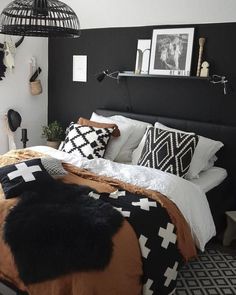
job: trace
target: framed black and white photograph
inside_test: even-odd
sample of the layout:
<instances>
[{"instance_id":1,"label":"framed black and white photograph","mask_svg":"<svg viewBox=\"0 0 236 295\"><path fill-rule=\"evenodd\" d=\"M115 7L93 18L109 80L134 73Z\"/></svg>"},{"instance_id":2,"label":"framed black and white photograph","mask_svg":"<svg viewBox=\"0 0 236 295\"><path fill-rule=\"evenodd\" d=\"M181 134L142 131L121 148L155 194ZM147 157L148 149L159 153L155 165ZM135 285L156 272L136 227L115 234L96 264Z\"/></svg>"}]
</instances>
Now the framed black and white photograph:
<instances>
[{"instance_id":1,"label":"framed black and white photograph","mask_svg":"<svg viewBox=\"0 0 236 295\"><path fill-rule=\"evenodd\" d=\"M173 75L188 76L190 75L192 54L194 33L194 28L178 28L174 29L157 29L153 30L152 45L151 50L150 65L149 74L164 75Z\"/></svg>"}]
</instances>

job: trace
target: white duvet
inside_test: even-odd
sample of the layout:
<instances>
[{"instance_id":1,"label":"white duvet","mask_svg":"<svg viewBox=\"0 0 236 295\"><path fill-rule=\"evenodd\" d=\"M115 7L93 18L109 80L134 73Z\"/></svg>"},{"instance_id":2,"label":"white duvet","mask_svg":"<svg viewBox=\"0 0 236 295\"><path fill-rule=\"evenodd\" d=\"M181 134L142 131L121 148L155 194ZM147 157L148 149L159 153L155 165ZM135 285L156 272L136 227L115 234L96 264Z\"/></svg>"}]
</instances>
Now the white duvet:
<instances>
[{"instance_id":1,"label":"white duvet","mask_svg":"<svg viewBox=\"0 0 236 295\"><path fill-rule=\"evenodd\" d=\"M86 169L99 175L111 177L140 187L157 191L167 196L170 200L174 202L180 210L191 228L192 235L198 248L203 251L207 242L214 236L216 232L215 227L207 199L205 193L196 185L184 179L171 174L154 169L140 166L122 164L103 159L96 159L92 160L62 152L46 146L37 146L35 147L30 147L29 149L43 153L79 167Z\"/></svg>"}]
</instances>

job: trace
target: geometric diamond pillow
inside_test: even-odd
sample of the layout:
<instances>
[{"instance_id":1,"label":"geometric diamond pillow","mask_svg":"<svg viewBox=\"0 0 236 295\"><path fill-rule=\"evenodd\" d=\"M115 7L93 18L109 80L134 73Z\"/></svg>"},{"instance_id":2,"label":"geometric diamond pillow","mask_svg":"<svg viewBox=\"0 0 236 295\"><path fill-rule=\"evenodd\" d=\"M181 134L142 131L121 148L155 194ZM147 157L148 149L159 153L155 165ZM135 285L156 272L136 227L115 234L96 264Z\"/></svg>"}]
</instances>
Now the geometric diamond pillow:
<instances>
[{"instance_id":1,"label":"geometric diamond pillow","mask_svg":"<svg viewBox=\"0 0 236 295\"><path fill-rule=\"evenodd\" d=\"M40 159L33 159L22 162L5 166L0 168L0 180L6 199L15 197L21 195L25 191L39 191L45 186L49 185L55 181L49 174L45 169Z\"/></svg>"},{"instance_id":2,"label":"geometric diamond pillow","mask_svg":"<svg viewBox=\"0 0 236 295\"><path fill-rule=\"evenodd\" d=\"M183 178L188 172L193 155L198 142L198 136L194 134L183 133L179 132L174 132L157 128L150 127L147 132L145 144L139 160L138 165L144 166L157 169L174 174Z\"/></svg>"},{"instance_id":3,"label":"geometric diamond pillow","mask_svg":"<svg viewBox=\"0 0 236 295\"><path fill-rule=\"evenodd\" d=\"M72 122L69 126L66 131L66 137L64 143L60 148L60 150L65 152L70 153L81 155L89 159L101 158L104 156L108 142L114 129L112 128L99 128L88 126L83 126Z\"/></svg>"}]
</instances>

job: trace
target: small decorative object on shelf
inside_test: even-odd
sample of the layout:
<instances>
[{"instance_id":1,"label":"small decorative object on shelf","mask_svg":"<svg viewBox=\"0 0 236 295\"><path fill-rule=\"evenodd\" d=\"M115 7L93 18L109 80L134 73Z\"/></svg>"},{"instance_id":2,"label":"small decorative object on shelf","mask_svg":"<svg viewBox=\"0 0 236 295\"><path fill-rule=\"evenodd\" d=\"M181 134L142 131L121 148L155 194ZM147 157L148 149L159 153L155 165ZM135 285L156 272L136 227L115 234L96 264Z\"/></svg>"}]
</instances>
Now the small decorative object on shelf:
<instances>
[{"instance_id":1,"label":"small decorative object on shelf","mask_svg":"<svg viewBox=\"0 0 236 295\"><path fill-rule=\"evenodd\" d=\"M157 29L153 30L152 45L151 52L150 65L149 74L160 75L172 75L189 76L191 67L192 52L193 44L194 28L179 28L175 29Z\"/></svg>"},{"instance_id":2,"label":"small decorative object on shelf","mask_svg":"<svg viewBox=\"0 0 236 295\"><path fill-rule=\"evenodd\" d=\"M209 77L209 66L210 66L208 62L206 61L204 61L201 66L200 77Z\"/></svg>"},{"instance_id":3,"label":"small decorative object on shelf","mask_svg":"<svg viewBox=\"0 0 236 295\"><path fill-rule=\"evenodd\" d=\"M151 44L151 40L147 39L142 39L138 40L137 48L136 63L135 70L135 74L148 74L149 64L150 52Z\"/></svg>"},{"instance_id":4,"label":"small decorative object on shelf","mask_svg":"<svg viewBox=\"0 0 236 295\"><path fill-rule=\"evenodd\" d=\"M54 121L54 122L48 124L48 126L43 126L43 131L42 136L46 138L47 140L47 145L49 146L57 149L59 147L60 143L63 138L63 133L64 135L63 129L61 125L58 121Z\"/></svg>"},{"instance_id":5,"label":"small decorative object on shelf","mask_svg":"<svg viewBox=\"0 0 236 295\"><path fill-rule=\"evenodd\" d=\"M26 148L26 144L28 140L27 135L27 129L23 128L22 131L22 136L21 140L23 144L23 148Z\"/></svg>"},{"instance_id":6,"label":"small decorative object on shelf","mask_svg":"<svg viewBox=\"0 0 236 295\"><path fill-rule=\"evenodd\" d=\"M203 52L204 46L206 39L204 38L199 38L199 55L198 60L197 71L196 76L200 76L201 65Z\"/></svg>"}]
</instances>

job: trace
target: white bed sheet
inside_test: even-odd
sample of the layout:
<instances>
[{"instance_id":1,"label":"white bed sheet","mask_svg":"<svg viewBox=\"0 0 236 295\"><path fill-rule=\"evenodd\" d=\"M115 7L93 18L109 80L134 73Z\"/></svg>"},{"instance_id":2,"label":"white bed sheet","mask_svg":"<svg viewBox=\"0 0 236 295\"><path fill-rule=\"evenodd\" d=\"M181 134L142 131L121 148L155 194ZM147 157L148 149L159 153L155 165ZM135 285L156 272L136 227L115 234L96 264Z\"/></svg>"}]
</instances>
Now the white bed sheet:
<instances>
[{"instance_id":1,"label":"white bed sheet","mask_svg":"<svg viewBox=\"0 0 236 295\"><path fill-rule=\"evenodd\" d=\"M199 178L193 179L192 178L191 182L197 185L206 193L215 187L219 185L224 181L227 176L227 172L225 169L218 167L213 167L209 169L200 173L199 176Z\"/></svg>"},{"instance_id":2,"label":"white bed sheet","mask_svg":"<svg viewBox=\"0 0 236 295\"><path fill-rule=\"evenodd\" d=\"M36 147L30 147L29 149L47 154L48 155L74 165L80 168L83 168L100 175L111 177L135 185L148 189L158 191L166 196L175 203L184 216L190 227L192 235L196 245L200 250L204 251L206 243L214 236L216 232L214 223L206 196L202 189L197 185L189 181L169 173L154 169L141 166L116 163L102 158L91 160L62 152L46 146L38 146Z\"/></svg>"}]
</instances>

